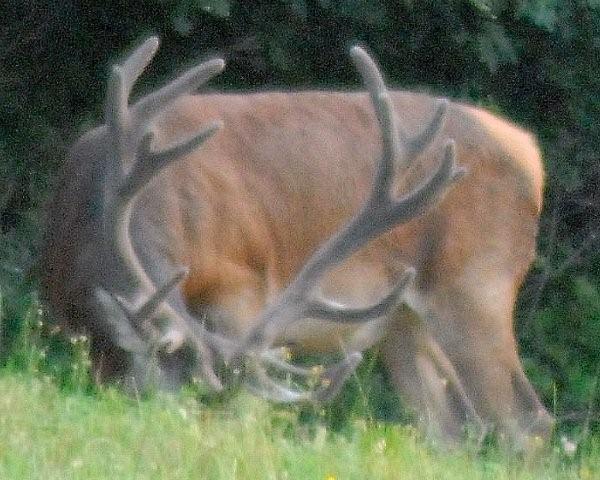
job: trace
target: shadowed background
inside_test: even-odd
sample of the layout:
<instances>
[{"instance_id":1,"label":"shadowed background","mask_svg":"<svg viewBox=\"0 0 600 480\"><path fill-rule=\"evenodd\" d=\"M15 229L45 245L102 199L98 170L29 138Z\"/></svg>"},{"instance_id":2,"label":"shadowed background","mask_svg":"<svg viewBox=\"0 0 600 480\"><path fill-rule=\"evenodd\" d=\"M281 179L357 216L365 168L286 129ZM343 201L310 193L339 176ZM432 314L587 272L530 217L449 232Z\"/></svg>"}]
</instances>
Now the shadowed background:
<instances>
[{"instance_id":1,"label":"shadowed background","mask_svg":"<svg viewBox=\"0 0 600 480\"><path fill-rule=\"evenodd\" d=\"M108 67L150 33L161 36L162 47L137 88L142 92L211 54L224 55L228 69L208 87L218 91L276 88L358 88L359 82L347 55L349 46L358 42L368 47L380 64L390 87L422 90L481 105L534 132L541 142L548 176L538 258L520 298L516 324L526 371L547 404L565 426L572 424L586 430L600 421L600 317L599 192L600 156L597 145L600 134L600 0L456 0L452 1L296 0L262 1L227 0L56 1L46 0L4 0L0 6L0 281L3 318L3 357L6 362L23 332L22 308L35 300L35 257L43 221L43 208L68 146L86 129L100 122ZM362 386L350 385L339 401L339 405L370 397L375 415L387 417L397 410L392 396L385 395L385 381L376 366L365 363Z\"/></svg>"}]
</instances>

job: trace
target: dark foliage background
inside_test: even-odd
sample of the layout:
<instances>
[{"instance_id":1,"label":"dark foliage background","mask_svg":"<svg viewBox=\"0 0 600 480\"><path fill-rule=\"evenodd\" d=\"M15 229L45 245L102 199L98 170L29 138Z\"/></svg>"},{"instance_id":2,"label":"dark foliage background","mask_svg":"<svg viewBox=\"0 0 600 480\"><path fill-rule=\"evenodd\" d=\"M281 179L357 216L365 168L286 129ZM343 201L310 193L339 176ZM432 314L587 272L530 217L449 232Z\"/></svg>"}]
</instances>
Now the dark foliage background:
<instances>
[{"instance_id":1,"label":"dark foliage background","mask_svg":"<svg viewBox=\"0 0 600 480\"><path fill-rule=\"evenodd\" d=\"M0 282L6 354L22 326L16 315L23 303L35 298L35 287L27 282L27 270L34 260L43 208L67 147L83 130L100 121L105 79L109 64L151 32L162 37L162 48L142 81L153 85L210 53L224 54L229 64L225 73L210 85L216 89L288 88L358 86L356 76L347 59L348 45L359 42L370 47L394 87L423 89L485 106L504 115L536 133L542 144L548 173L545 206L539 243L539 258L522 293L516 320L526 367L545 401L565 424L572 422L586 429L599 420L600 328L600 257L598 250L600 195L597 189L600 161L597 143L600 133L600 0L387 0L277 0L269 1L217 0L59 1L47 0L4 0L0 5L0 195ZM367 381L383 413L388 408L376 368ZM341 402L353 401L353 393L346 393Z\"/></svg>"}]
</instances>

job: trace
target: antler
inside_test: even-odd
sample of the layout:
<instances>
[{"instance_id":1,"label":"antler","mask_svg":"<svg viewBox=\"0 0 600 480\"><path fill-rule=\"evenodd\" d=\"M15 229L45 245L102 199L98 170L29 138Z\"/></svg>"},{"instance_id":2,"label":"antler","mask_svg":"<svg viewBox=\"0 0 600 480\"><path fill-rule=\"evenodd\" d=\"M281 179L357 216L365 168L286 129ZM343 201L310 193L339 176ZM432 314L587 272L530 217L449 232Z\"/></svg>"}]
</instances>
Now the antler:
<instances>
[{"instance_id":1,"label":"antler","mask_svg":"<svg viewBox=\"0 0 600 480\"><path fill-rule=\"evenodd\" d=\"M429 125L413 139L399 133L391 101L378 68L366 53L358 47L352 48L351 55L370 94L382 135L383 151L370 197L362 208L346 225L315 252L294 280L262 314L255 328L241 346L233 341L210 332L184 312L177 311L168 303L168 297L186 276L187 270L182 268L158 288L144 269L134 250L129 231L132 211L136 198L149 182L167 167L201 145L221 127L220 122L214 122L179 144L161 151L152 151L151 120L181 95L191 92L223 69L225 63L221 59L211 60L191 69L174 81L129 107L128 100L133 85L158 49L158 38L152 37L145 42L122 64L114 67L109 80L106 107L106 122L109 140L103 223L105 243L124 275L129 289L127 299L98 286L96 298L110 317L107 323L120 346L134 355L133 365L141 365L160 348L170 353L187 343L196 354L199 373L213 389L220 390L223 386L214 371L213 350L220 353L225 359L246 360L248 387L260 395L279 401L324 401L336 394L361 360L361 352L351 352L341 361L319 375L320 385L315 391L295 391L276 382L266 373L269 366L287 373L304 377L314 377L314 370L291 365L271 347L278 334L293 322L308 317L337 322L363 322L382 316L400 302L403 291L414 276L414 270L408 269L393 290L375 305L363 308L346 308L315 296L314 292L320 280L329 269L343 261L375 237L415 217L435 201L462 172L455 164L454 144L449 140L442 162L432 177L406 196L394 200L392 189L394 173L405 169L436 137L441 127L447 103L441 100ZM117 320L120 311L128 320L127 325ZM163 327L162 337L156 326L158 319Z\"/></svg>"},{"instance_id":2,"label":"antler","mask_svg":"<svg viewBox=\"0 0 600 480\"><path fill-rule=\"evenodd\" d=\"M191 137L169 148L159 151L152 151L153 134L150 127L153 119L182 95L190 93L224 69L223 59L210 60L191 69L159 90L141 99L130 107L128 103L132 87L155 54L159 44L158 38L150 37L120 65L114 66L109 79L106 106L106 123L109 141L103 215L103 226L106 245L125 276L125 282L135 298L128 299L108 293L100 287L96 293L97 298L106 310L114 312L114 304L118 305L129 321L129 325L120 324L114 319L108 320L118 344L138 357L151 355L155 349L177 350L184 342L191 343L198 356L198 365L202 375L214 389L220 390L222 386L213 369L212 354L203 337L194 333L188 322L165 301L185 276L188 270L180 269L159 289L147 274L134 250L129 232L132 210L137 196L161 171L200 146L221 127L221 122L213 122ZM166 330L161 336L151 321L162 320Z\"/></svg>"},{"instance_id":3,"label":"antler","mask_svg":"<svg viewBox=\"0 0 600 480\"><path fill-rule=\"evenodd\" d=\"M382 316L400 302L403 291L414 276L414 270L408 269L395 288L377 304L364 308L348 308L315 297L314 292L324 274L334 266L342 262L377 236L416 217L438 199L454 181L461 177L464 171L456 166L454 141L449 140L445 147L443 159L435 173L419 187L403 197L395 200L392 189L395 171L406 169L412 162L436 137L440 130L447 107L447 101L439 101L432 119L422 132L413 138L407 138L405 133L401 142L392 103L381 75L375 63L363 49L355 46L351 51L351 56L369 92L382 135L383 153L377 168L371 194L359 212L338 232L322 245L306 263L297 276L272 304L268 306L234 358L238 362L245 359L256 385L252 389L266 397L282 401L323 400L335 394L360 361L360 352L354 352L325 372L323 385L314 392L295 391L278 384L267 375L265 363L274 363L268 350L278 335L293 322L309 317L342 323L367 321ZM310 371L298 368L281 360L276 366L286 372L308 376Z\"/></svg>"}]
</instances>

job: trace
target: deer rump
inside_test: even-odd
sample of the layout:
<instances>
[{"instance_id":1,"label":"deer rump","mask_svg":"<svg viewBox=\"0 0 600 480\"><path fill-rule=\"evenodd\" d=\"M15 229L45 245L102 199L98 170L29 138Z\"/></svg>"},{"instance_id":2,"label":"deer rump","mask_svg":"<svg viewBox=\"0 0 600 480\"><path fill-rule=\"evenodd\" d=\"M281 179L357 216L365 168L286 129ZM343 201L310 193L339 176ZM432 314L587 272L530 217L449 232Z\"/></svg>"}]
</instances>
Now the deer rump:
<instances>
[{"instance_id":1,"label":"deer rump","mask_svg":"<svg viewBox=\"0 0 600 480\"><path fill-rule=\"evenodd\" d=\"M465 425L493 426L517 445L548 434L553 423L525 376L517 352L512 316L517 293L534 256L543 177L539 151L530 135L507 122L473 107L449 102L443 126L400 178L394 178L390 191L399 196L418 186L443 161L446 141L453 138L458 162L469 173L424 213L380 235L324 275L316 289L320 297L356 310L380 301L412 266L417 274L407 287L400 303L370 322L336 322L315 318L298 319L279 330L270 343L308 352L360 351L376 345L401 396L413 407L427 431L452 441L463 436ZM129 232L135 253L155 285L164 285L183 265L189 270L178 288L171 290L166 301L176 310L224 338L243 340L256 329L259 315L296 276L308 258L358 211L369 196L382 148L377 121L367 93L315 92L182 96L154 118L151 124L153 150L161 150L189 137L213 119L221 119L225 127L205 143L159 173L137 197L132 208ZM118 285L118 292L128 294L127 278L114 269L113 259L101 253L102 205L105 192L108 129L104 126L87 133L72 149L48 214L48 230L41 265L43 293L55 315L73 329L91 334L94 367L103 379L130 375L131 359L96 308L94 292L97 285ZM393 90L389 96L402 128L408 135L418 135L436 114L436 99L425 95ZM166 389L188 382L195 372L185 348L171 354L156 353Z\"/></svg>"}]
</instances>

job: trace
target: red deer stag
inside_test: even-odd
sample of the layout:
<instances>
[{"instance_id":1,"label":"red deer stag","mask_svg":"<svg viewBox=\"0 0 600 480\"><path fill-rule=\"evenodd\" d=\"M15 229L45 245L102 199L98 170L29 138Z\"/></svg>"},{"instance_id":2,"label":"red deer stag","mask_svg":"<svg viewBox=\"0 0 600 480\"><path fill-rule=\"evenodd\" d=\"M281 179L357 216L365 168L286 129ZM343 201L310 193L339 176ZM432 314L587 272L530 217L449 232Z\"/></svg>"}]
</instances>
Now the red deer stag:
<instances>
[{"instance_id":1,"label":"red deer stag","mask_svg":"<svg viewBox=\"0 0 600 480\"><path fill-rule=\"evenodd\" d=\"M548 434L553 423L525 376L518 357L512 318L517 291L535 254L535 241L542 198L543 173L538 149L531 135L481 109L409 92L387 90L375 63L357 46L350 53L369 93L319 92L193 95L195 89L224 68L220 58L200 64L168 85L130 104L130 90L157 50L158 40L151 37L120 65L114 66L108 84L105 125L86 133L71 150L50 210L41 267L44 296L59 319L91 336L94 365L101 378L119 378L130 387L174 388L198 376L215 391L224 387L216 365L242 366L243 383L256 392L275 401L324 401L335 394L360 361L362 350L377 345L395 386L429 429L450 440L460 438L466 424L492 425L515 443ZM342 361L322 371L316 389L293 389L277 379L278 372L306 377L315 370L291 364L280 354L282 345L307 353L344 352ZM452 187L464 169L469 173Z\"/></svg>"}]
</instances>

